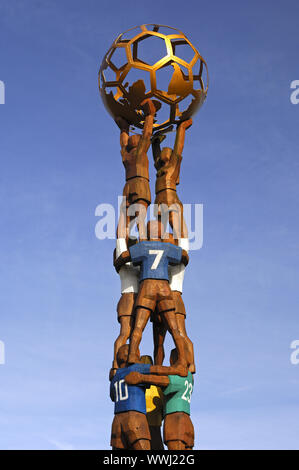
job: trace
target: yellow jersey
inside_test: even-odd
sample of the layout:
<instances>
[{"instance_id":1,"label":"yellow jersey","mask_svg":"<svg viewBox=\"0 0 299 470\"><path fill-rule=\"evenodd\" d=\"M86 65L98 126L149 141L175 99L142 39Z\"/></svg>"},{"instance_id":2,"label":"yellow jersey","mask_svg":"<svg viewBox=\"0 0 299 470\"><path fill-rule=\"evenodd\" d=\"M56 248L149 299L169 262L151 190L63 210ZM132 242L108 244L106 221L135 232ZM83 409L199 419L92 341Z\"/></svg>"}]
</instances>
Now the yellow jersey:
<instances>
[{"instance_id":1,"label":"yellow jersey","mask_svg":"<svg viewBox=\"0 0 299 470\"><path fill-rule=\"evenodd\" d=\"M146 399L146 404L147 418L149 426L161 426L163 417L163 393L161 389L157 386L151 385L150 388L146 389L145 397Z\"/></svg>"}]
</instances>

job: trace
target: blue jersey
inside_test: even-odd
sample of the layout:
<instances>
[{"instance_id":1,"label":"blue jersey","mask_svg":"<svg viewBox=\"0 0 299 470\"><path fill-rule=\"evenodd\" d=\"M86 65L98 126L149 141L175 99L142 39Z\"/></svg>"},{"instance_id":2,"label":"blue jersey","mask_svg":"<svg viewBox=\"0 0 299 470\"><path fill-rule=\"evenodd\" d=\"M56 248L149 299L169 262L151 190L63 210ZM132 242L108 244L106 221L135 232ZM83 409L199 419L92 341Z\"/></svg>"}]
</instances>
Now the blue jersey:
<instances>
[{"instance_id":1,"label":"blue jersey","mask_svg":"<svg viewBox=\"0 0 299 470\"><path fill-rule=\"evenodd\" d=\"M136 244L129 249L132 261L134 265L141 265L140 280L149 279L158 279L169 280L168 273L168 264L181 264L182 248L170 243L166 243L159 241L144 241Z\"/></svg>"},{"instance_id":2,"label":"blue jersey","mask_svg":"<svg viewBox=\"0 0 299 470\"><path fill-rule=\"evenodd\" d=\"M150 364L133 364L128 367L117 369L116 373L111 381L110 390L110 394L111 400L115 402L114 414L129 411L137 411L146 414L146 408L145 391L150 385L129 385L125 383L125 378L130 372L135 371L139 372L142 374L150 374Z\"/></svg>"}]
</instances>

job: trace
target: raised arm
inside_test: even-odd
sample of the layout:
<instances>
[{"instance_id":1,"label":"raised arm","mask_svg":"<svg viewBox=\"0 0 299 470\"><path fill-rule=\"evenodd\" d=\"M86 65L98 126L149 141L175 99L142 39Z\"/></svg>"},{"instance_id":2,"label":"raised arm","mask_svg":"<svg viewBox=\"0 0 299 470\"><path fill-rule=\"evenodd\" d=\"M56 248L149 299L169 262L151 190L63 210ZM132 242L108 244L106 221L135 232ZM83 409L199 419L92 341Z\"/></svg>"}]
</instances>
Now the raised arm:
<instances>
[{"instance_id":1,"label":"raised arm","mask_svg":"<svg viewBox=\"0 0 299 470\"><path fill-rule=\"evenodd\" d=\"M172 131L174 126L170 125L168 127L156 132L155 133L152 137L152 150L155 167L158 171L161 165L158 162L160 158L161 152L161 144L166 138L166 134Z\"/></svg>"},{"instance_id":2,"label":"raised arm","mask_svg":"<svg viewBox=\"0 0 299 470\"><path fill-rule=\"evenodd\" d=\"M140 155L147 152L150 146L153 127L154 119L155 114L157 110L156 106L151 99L146 99L140 104L144 112L145 116L143 131L138 145L137 152Z\"/></svg>"},{"instance_id":3,"label":"raised arm","mask_svg":"<svg viewBox=\"0 0 299 470\"><path fill-rule=\"evenodd\" d=\"M126 383L130 385L146 384L151 385L155 385L161 387L167 387L168 384L169 386L169 378L166 376L150 375L152 374L146 375L142 374L138 372L130 372L125 378Z\"/></svg>"},{"instance_id":4,"label":"raised arm","mask_svg":"<svg viewBox=\"0 0 299 470\"><path fill-rule=\"evenodd\" d=\"M168 167L175 168L175 170L173 174L173 177L176 183L176 185L178 185L180 181L180 170L182 158L181 154L179 154L174 151L171 154L171 156L169 162L165 164L165 167Z\"/></svg>"},{"instance_id":5,"label":"raised arm","mask_svg":"<svg viewBox=\"0 0 299 470\"><path fill-rule=\"evenodd\" d=\"M174 152L179 155L181 155L183 151L184 145L185 136L185 132L192 124L192 119L189 119L178 124L176 135L176 138L174 148Z\"/></svg>"},{"instance_id":6,"label":"raised arm","mask_svg":"<svg viewBox=\"0 0 299 470\"><path fill-rule=\"evenodd\" d=\"M158 163L160 158L161 152L161 137L158 133L158 135L154 135L152 139L152 150L154 162L154 165L157 171L159 169L159 165Z\"/></svg>"},{"instance_id":7,"label":"raised arm","mask_svg":"<svg viewBox=\"0 0 299 470\"><path fill-rule=\"evenodd\" d=\"M123 151L128 144L129 134L129 124L126 120L121 117L117 117L115 120L116 123L120 129L121 133L120 134L120 142L121 148Z\"/></svg>"}]
</instances>

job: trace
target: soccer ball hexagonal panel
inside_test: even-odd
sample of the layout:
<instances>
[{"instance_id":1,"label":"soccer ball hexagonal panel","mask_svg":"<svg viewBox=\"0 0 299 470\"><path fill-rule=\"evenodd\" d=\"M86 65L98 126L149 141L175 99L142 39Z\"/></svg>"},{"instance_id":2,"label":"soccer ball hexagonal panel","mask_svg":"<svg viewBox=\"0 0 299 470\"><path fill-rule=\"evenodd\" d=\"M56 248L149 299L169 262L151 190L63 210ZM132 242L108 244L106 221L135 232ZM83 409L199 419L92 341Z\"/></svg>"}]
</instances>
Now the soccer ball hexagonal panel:
<instances>
[{"instance_id":1,"label":"soccer ball hexagonal panel","mask_svg":"<svg viewBox=\"0 0 299 470\"><path fill-rule=\"evenodd\" d=\"M194 58L196 54L196 52L186 40L176 39L172 39L171 42L173 54L174 55L179 58L185 61L186 62L191 63Z\"/></svg>"},{"instance_id":2,"label":"soccer ball hexagonal panel","mask_svg":"<svg viewBox=\"0 0 299 470\"><path fill-rule=\"evenodd\" d=\"M148 65L153 66L167 55L167 51L166 44L164 39L158 36L145 34L139 39L133 42L131 46L132 50L133 61L139 61Z\"/></svg>"}]
</instances>

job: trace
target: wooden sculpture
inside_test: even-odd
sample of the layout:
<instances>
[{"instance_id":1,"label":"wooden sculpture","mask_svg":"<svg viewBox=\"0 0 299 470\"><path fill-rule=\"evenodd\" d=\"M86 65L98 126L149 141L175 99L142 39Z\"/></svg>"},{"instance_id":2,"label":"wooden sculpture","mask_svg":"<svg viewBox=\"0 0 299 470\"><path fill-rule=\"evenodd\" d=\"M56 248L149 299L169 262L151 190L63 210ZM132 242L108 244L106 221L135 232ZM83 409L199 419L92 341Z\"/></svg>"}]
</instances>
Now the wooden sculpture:
<instances>
[{"instance_id":1,"label":"wooden sculpture","mask_svg":"<svg viewBox=\"0 0 299 470\"><path fill-rule=\"evenodd\" d=\"M111 398L114 403L114 417L111 434L112 449L147 450L151 449L162 450L161 427L164 416L163 436L165 445L172 450L188 450L194 447L194 430L190 415L190 405L195 367L193 344L186 332L186 309L182 296L184 275L189 259L189 244L188 231L183 212L183 205L177 193L186 131L192 124L192 117L204 102L207 94L208 80L206 63L197 50L182 32L176 29L155 24L144 24L118 36L104 57L99 73L100 92L105 106L119 128L122 162L125 169L125 183L116 234L117 238L112 262L121 280L121 295L117 307L117 318L120 325L120 331L114 343L113 360L109 376ZM144 356L141 360L139 349L143 332L150 318L153 325L153 349L154 365L150 356ZM151 199L148 152L151 144L153 154L154 166L156 170L154 220L147 221L147 214ZM154 63L143 57L142 45L149 43L153 45L158 42L162 46L161 55ZM167 330L171 334L175 347L171 354L169 366L164 365L164 341ZM168 133L173 131L176 125L176 136L173 148L160 146ZM162 85L160 76L162 71L169 74L169 79ZM138 239L131 238L133 224L137 225ZM169 224L171 233L166 233ZM142 131L136 135L136 128Z\"/></svg>"},{"instance_id":2,"label":"wooden sculpture","mask_svg":"<svg viewBox=\"0 0 299 470\"><path fill-rule=\"evenodd\" d=\"M169 373L170 368L161 366L158 368L161 376L153 375L153 370L151 367L147 376L138 371L130 372L125 378L126 383L132 385L141 385L154 384L159 387L163 388L164 400L164 426L163 430L164 442L167 446L169 450L191 450L194 445L194 428L190 416L190 405L194 382L191 372L186 376L173 375ZM177 352L174 348L171 353L170 360L170 364L173 365L177 362Z\"/></svg>"}]
</instances>

